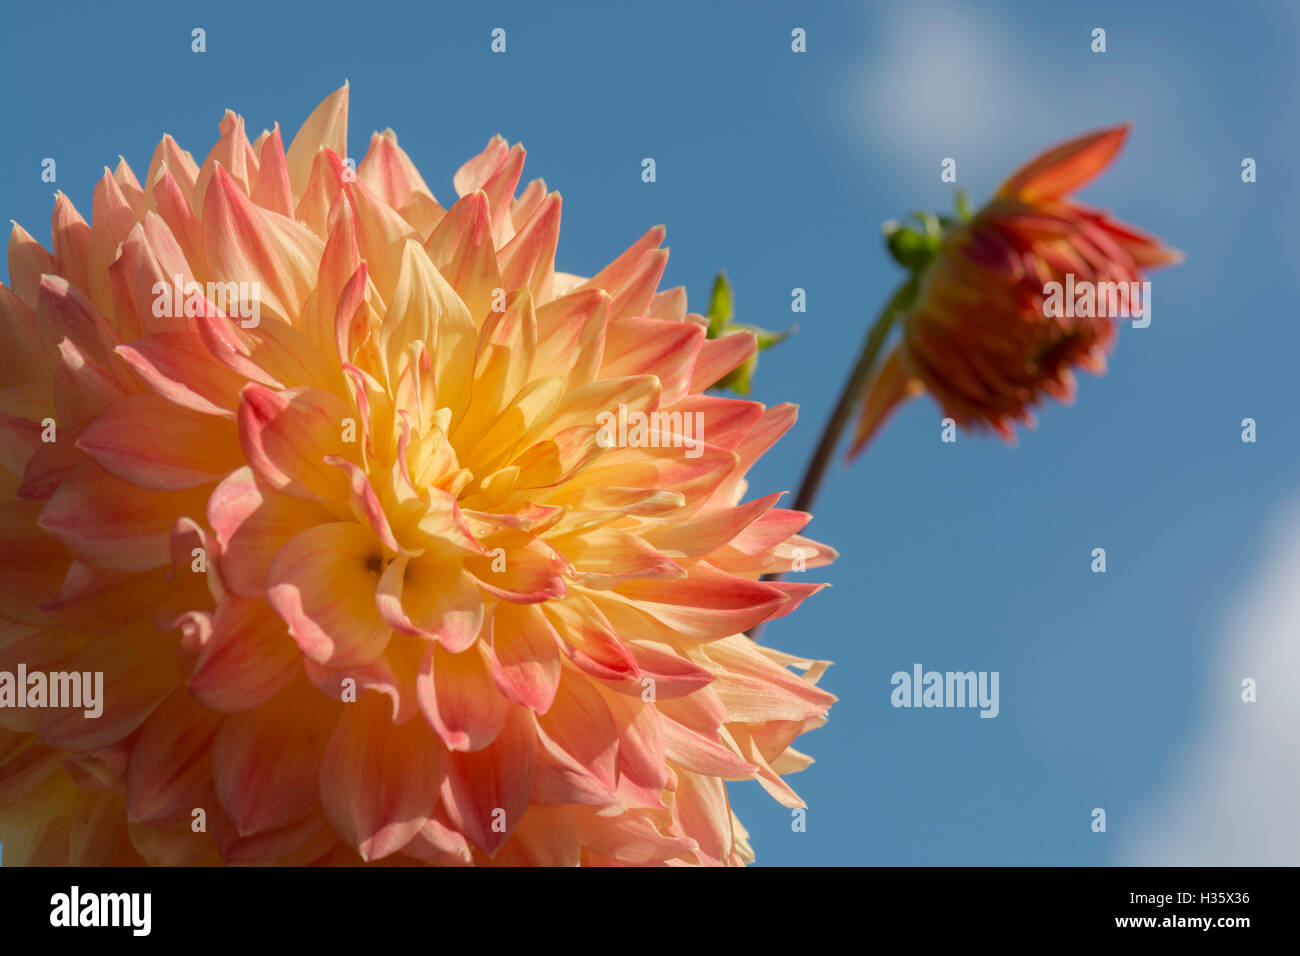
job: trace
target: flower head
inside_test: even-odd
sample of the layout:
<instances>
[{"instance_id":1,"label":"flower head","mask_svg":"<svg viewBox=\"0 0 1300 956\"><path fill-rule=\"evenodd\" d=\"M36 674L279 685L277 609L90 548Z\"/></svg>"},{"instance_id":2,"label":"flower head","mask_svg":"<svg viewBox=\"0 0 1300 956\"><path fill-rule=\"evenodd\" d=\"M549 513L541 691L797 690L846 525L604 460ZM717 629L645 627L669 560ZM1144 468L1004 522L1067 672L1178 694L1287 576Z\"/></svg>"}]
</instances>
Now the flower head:
<instances>
[{"instance_id":1,"label":"flower head","mask_svg":"<svg viewBox=\"0 0 1300 956\"><path fill-rule=\"evenodd\" d=\"M7 822L7 859L90 864L140 862L743 863L753 855L729 807L724 780L755 779L786 806L802 805L781 776L810 763L790 743L822 722L834 697L814 686L826 665L755 645L742 632L793 609L818 585L760 582L763 572L827 564L834 552L797 535L809 516L776 507L779 494L744 502L746 469L794 422L795 410L703 394L754 353L752 334L707 339L705 319L687 313L684 289L657 289L668 256L656 227L589 279L554 270L562 200L539 179L518 192L525 151L497 137L454 175L459 201L442 207L390 132L375 135L355 172L346 158L347 87L318 106L286 151L278 128L249 142L240 116L227 112L219 141L201 165L166 136L142 186L124 162L97 185L90 225L62 194L54 207L52 252L15 226L9 248L11 287L0 286L3 499L0 521L0 671L103 675L101 715L70 707L0 708L0 813Z\"/></svg>"},{"instance_id":2,"label":"flower head","mask_svg":"<svg viewBox=\"0 0 1300 956\"><path fill-rule=\"evenodd\" d=\"M858 455L887 416L905 398L927 390L958 425L970 429L991 429L1012 440L1015 423L1033 424L1032 408L1046 395L1066 403L1074 399L1076 367L1099 374L1114 340L1116 315L1106 305L1119 299L1130 308L1143 306L1131 283L1140 283L1147 269L1180 261L1181 256L1158 239L1073 200L1069 195L1103 171L1122 147L1127 126L1092 133L1045 151L1011 176L988 204L972 216L926 238L904 231L910 242L900 259L918 274L915 298L904 314L902 340L881 366L865 394L851 454ZM1075 309L1072 291L1088 292L1090 305Z\"/></svg>"}]
</instances>

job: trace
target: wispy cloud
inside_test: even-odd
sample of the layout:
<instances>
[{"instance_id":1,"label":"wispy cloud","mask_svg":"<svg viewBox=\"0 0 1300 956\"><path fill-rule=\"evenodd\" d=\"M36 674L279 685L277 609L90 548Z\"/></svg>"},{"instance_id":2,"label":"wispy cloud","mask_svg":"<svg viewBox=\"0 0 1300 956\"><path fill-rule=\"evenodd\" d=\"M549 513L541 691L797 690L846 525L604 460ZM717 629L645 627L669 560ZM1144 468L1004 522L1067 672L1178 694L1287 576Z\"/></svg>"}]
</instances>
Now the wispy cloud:
<instances>
[{"instance_id":1,"label":"wispy cloud","mask_svg":"<svg viewBox=\"0 0 1300 956\"><path fill-rule=\"evenodd\" d=\"M1295 733L1300 726L1300 694L1296 690L1300 674L1300 499L1289 504L1271 525L1274 533L1261 566L1249 587L1234 602L1223 631L1223 637L1208 670L1206 687L1189 690L1207 704L1202 727L1184 756L1174 764L1163 792L1139 813L1132 831L1137 835L1124 862L1142 865L1300 865L1300 823L1295 800L1300 790L1300 750ZM1257 683L1257 703L1241 702L1241 681L1252 677Z\"/></svg>"},{"instance_id":2,"label":"wispy cloud","mask_svg":"<svg viewBox=\"0 0 1300 956\"><path fill-rule=\"evenodd\" d=\"M1131 28L1126 51L1094 54L1089 51L1090 30L1079 27L1075 35L1062 36L1057 26L1045 34L997 7L976 9L945 2L907 2L872 8L871 36L874 49L864 50L861 67L849 81L835 119L882 159L905 170L921 170L936 182L942 157L958 158L960 182L969 174L977 186L996 185L1010 162L1089 128L1134 120L1146 145L1199 141L1198 119L1178 104L1199 96L1185 70L1178 71L1178 56L1150 29L1139 30L1140 53L1134 52ZM1183 161L1178 168L1186 176L1201 160ZM1170 75L1180 76L1178 89L1167 82Z\"/></svg>"}]
</instances>

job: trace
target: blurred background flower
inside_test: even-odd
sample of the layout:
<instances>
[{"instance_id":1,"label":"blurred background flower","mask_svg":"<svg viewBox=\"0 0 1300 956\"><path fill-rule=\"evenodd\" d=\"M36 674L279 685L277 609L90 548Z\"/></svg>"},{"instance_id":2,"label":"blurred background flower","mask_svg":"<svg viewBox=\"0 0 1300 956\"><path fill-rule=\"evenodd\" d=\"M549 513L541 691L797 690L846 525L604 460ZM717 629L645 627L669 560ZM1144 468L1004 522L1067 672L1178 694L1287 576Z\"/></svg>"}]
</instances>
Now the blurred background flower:
<instances>
[{"instance_id":1,"label":"blurred background flower","mask_svg":"<svg viewBox=\"0 0 1300 956\"><path fill-rule=\"evenodd\" d=\"M1045 395L1069 404L1075 396L1075 367L1100 375L1115 336L1116 316L1105 311L1116 306L1105 285L1114 283L1123 296L1122 306L1140 312L1151 304L1129 293L1131 283L1141 283L1150 269L1180 261L1181 255L1155 238L1072 199L1069 195L1101 173L1119 152L1129 129L1125 125L1084 135L1043 152L1012 175L988 204L972 215L961 196L956 220L921 215L919 228L889 222L886 227L889 248L899 263L913 273L908 297L884 321L900 320L902 337L865 389L850 455L859 455L886 418L903 399L928 391L959 427L973 430L992 429L1011 441L1014 423L1033 424L1032 407ZM1073 290L1089 288L1093 299L1089 308L1075 310ZM1051 282L1063 286L1052 303L1047 287Z\"/></svg>"}]
</instances>

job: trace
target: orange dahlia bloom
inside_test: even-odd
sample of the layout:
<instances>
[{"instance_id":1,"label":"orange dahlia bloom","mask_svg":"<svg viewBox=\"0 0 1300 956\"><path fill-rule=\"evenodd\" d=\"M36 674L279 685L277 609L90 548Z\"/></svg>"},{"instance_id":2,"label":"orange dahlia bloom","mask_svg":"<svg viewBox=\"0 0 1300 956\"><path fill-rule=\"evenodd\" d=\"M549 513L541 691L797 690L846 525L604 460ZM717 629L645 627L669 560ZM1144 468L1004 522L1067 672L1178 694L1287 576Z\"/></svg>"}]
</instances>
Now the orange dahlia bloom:
<instances>
[{"instance_id":1,"label":"orange dahlia bloom","mask_svg":"<svg viewBox=\"0 0 1300 956\"><path fill-rule=\"evenodd\" d=\"M1056 282L1069 289L1094 284L1141 282L1146 270L1179 261L1182 256L1156 238L1071 199L1069 195L1105 169L1121 148L1128 131L1127 125L1089 134L1047 150L1012 175L989 203L968 220L951 224L921 272L915 299L904 315L902 339L880 368L865 393L851 455L858 455L886 418L905 398L929 391L947 416L965 429L991 429L1012 441L1016 422L1033 426L1032 408L1046 395L1068 404L1075 395L1074 367L1100 375L1115 336L1115 316L1050 307L1045 285Z\"/></svg>"},{"instance_id":2,"label":"orange dahlia bloom","mask_svg":"<svg viewBox=\"0 0 1300 956\"><path fill-rule=\"evenodd\" d=\"M554 271L561 198L536 179L516 196L525 152L497 137L454 176L459 202L444 210L390 132L375 134L359 168L346 163L347 87L318 106L285 152L278 128L249 143L240 116L227 112L219 141L201 165L165 136L142 187L124 161L95 188L92 225L58 195L49 252L16 226L9 247L11 287L0 286L3 488L0 525L0 673L103 674L102 711L34 706L0 706L0 821L8 863L275 863L740 864L753 858L743 829L730 810L724 780L755 779L785 806L802 805L781 776L810 763L790 743L822 722L834 697L814 685L827 665L755 645L742 632L794 609L818 585L760 582L763 572L829 563L835 552L797 535L810 516L778 508L775 493L743 504L746 470L794 422L795 410L703 394L754 352L750 334L711 339L680 288L656 291L668 256L656 227L589 280Z\"/></svg>"}]
</instances>

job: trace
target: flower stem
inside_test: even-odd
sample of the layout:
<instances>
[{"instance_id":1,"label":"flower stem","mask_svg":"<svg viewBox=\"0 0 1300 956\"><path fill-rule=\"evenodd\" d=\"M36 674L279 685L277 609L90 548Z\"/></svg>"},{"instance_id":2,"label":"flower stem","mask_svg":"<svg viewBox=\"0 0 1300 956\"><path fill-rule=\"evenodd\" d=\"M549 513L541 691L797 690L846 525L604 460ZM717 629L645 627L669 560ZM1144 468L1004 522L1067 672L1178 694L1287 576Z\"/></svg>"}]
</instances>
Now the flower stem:
<instances>
[{"instance_id":1,"label":"flower stem","mask_svg":"<svg viewBox=\"0 0 1300 956\"><path fill-rule=\"evenodd\" d=\"M806 469L793 505L793 510L806 511L811 507L821 487L845 428L858 404L874 370L878 357L899 313L909 305L915 294L917 281L915 275L897 290L881 311L870 328L858 360L823 431L816 449ZM764 628L762 622L749 631L749 636L757 642ZM763 581L777 581L783 578L781 571L763 575Z\"/></svg>"}]
</instances>

